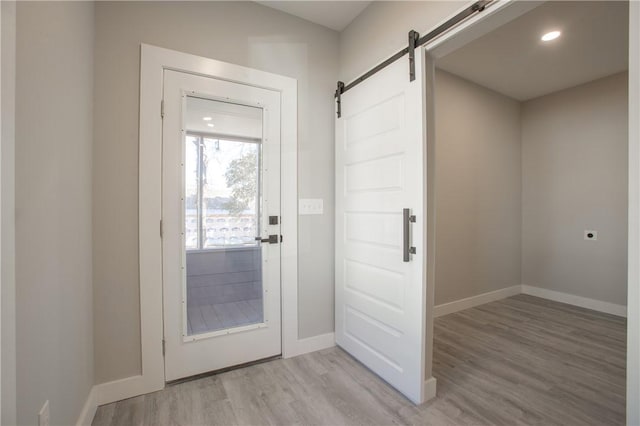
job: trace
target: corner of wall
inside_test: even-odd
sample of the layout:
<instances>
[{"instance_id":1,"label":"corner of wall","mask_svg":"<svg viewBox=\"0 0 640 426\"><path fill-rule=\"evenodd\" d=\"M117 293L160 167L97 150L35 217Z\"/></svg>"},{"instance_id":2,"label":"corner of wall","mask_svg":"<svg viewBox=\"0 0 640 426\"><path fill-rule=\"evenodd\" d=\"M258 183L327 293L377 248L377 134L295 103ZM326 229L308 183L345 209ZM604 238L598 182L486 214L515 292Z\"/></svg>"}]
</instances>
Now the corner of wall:
<instances>
[{"instance_id":1,"label":"corner of wall","mask_svg":"<svg viewBox=\"0 0 640 426\"><path fill-rule=\"evenodd\" d=\"M640 122L637 118L640 114L640 2L630 0L629 51L629 117L636 117L629 120L629 229L628 254L629 258L628 267L628 287L627 360L627 425L640 425L640 272L638 262L640 254L640 228L639 224L640 208L639 202L640 198Z\"/></svg>"},{"instance_id":2,"label":"corner of wall","mask_svg":"<svg viewBox=\"0 0 640 426\"><path fill-rule=\"evenodd\" d=\"M1 75L1 117L0 178L1 254L0 323L0 375L1 379L0 398L0 424L16 424L16 346L15 323L15 182L14 174L15 154L15 89L16 7L15 1L2 1L0 5Z\"/></svg>"}]
</instances>

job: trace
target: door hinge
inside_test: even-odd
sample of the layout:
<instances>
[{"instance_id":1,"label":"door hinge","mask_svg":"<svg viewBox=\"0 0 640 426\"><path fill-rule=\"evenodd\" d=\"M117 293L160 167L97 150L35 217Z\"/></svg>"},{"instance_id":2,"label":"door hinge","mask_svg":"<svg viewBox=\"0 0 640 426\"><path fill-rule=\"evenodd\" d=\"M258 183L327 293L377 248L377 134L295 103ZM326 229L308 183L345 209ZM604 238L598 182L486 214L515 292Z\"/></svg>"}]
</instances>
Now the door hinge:
<instances>
[{"instance_id":1,"label":"door hinge","mask_svg":"<svg viewBox=\"0 0 640 426\"><path fill-rule=\"evenodd\" d=\"M164 338L162 341L162 355L165 356L166 352L166 342Z\"/></svg>"},{"instance_id":2,"label":"door hinge","mask_svg":"<svg viewBox=\"0 0 640 426\"><path fill-rule=\"evenodd\" d=\"M161 118L164 118L164 100L161 100L160 109Z\"/></svg>"},{"instance_id":3,"label":"door hinge","mask_svg":"<svg viewBox=\"0 0 640 426\"><path fill-rule=\"evenodd\" d=\"M163 225L162 220L160 220L159 227L160 238L164 237L163 236Z\"/></svg>"},{"instance_id":4,"label":"door hinge","mask_svg":"<svg viewBox=\"0 0 640 426\"><path fill-rule=\"evenodd\" d=\"M284 236L280 235L280 243L284 242L283 241L283 237Z\"/></svg>"}]
</instances>

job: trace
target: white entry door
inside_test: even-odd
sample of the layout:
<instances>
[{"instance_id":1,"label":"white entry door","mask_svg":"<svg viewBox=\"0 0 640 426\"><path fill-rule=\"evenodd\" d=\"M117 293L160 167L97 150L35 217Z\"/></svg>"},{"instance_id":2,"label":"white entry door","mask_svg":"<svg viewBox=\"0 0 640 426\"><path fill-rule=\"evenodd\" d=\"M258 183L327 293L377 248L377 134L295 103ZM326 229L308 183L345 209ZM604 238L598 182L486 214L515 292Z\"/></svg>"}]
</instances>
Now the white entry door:
<instances>
[{"instance_id":1,"label":"white entry door","mask_svg":"<svg viewBox=\"0 0 640 426\"><path fill-rule=\"evenodd\" d=\"M424 399L425 367L425 308L426 288L424 267L426 262L424 225L425 221L425 98L424 56L421 50L416 50L416 79L410 83L407 57L395 62L342 95L342 117L336 121L336 343L414 402L422 403Z\"/></svg>"},{"instance_id":2,"label":"white entry door","mask_svg":"<svg viewBox=\"0 0 640 426\"><path fill-rule=\"evenodd\" d=\"M170 381L278 355L281 349L280 260L280 92L165 69L163 99L163 149L162 214L164 335L165 343L165 379Z\"/></svg>"}]
</instances>

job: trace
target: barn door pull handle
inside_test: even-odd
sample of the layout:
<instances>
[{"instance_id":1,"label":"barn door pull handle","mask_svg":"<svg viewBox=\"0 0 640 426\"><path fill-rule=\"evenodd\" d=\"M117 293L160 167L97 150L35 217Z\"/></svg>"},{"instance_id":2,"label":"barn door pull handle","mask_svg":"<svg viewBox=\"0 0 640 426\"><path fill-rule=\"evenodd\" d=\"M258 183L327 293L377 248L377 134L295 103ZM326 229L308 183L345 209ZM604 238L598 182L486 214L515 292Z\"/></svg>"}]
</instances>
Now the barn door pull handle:
<instances>
[{"instance_id":1,"label":"barn door pull handle","mask_svg":"<svg viewBox=\"0 0 640 426\"><path fill-rule=\"evenodd\" d=\"M404 208L403 211L403 262L410 262L410 254L416 254L416 248L411 245L411 223L416 223L416 216L411 214L409 208Z\"/></svg>"}]
</instances>

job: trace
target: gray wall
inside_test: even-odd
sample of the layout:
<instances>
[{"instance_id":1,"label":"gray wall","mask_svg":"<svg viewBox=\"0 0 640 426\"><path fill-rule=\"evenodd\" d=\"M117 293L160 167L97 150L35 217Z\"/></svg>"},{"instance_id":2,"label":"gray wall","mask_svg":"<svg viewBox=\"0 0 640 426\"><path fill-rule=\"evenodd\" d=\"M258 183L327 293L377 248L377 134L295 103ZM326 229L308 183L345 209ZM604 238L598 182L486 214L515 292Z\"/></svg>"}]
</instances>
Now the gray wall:
<instances>
[{"instance_id":1,"label":"gray wall","mask_svg":"<svg viewBox=\"0 0 640 426\"><path fill-rule=\"evenodd\" d=\"M1 174L1 266L1 330L0 366L1 380L0 406L1 410L0 425L11 425L16 423L16 359L15 336L15 23L16 2L3 1L0 5L1 17L1 114Z\"/></svg>"},{"instance_id":2,"label":"gray wall","mask_svg":"<svg viewBox=\"0 0 640 426\"><path fill-rule=\"evenodd\" d=\"M442 71L437 72L436 83L436 305L519 284L525 284L617 304L626 305L627 176L627 74L623 73L522 103L516 101ZM584 229L598 230L598 242L583 241Z\"/></svg>"},{"instance_id":3,"label":"gray wall","mask_svg":"<svg viewBox=\"0 0 640 426\"><path fill-rule=\"evenodd\" d=\"M521 214L521 173L520 106L519 102L446 72L438 70L435 78L436 158L436 228L435 305L441 304L520 284Z\"/></svg>"},{"instance_id":4,"label":"gray wall","mask_svg":"<svg viewBox=\"0 0 640 426\"><path fill-rule=\"evenodd\" d=\"M629 215L634 218L629 229L628 255L636 259L639 255L640 233L637 218L640 214L640 176L638 168L640 167L640 121L636 118L640 116L640 2L630 2L629 71L629 117L637 117L628 121L629 138ZM630 261L628 267L628 308L627 331L627 401L640 401L640 280L638 262ZM640 404L629 403L627 407L627 424L640 424Z\"/></svg>"},{"instance_id":5,"label":"gray wall","mask_svg":"<svg viewBox=\"0 0 640 426\"><path fill-rule=\"evenodd\" d=\"M628 113L627 72L525 102L522 111L523 177L523 283L530 285L626 306L627 282L627 186ZM598 230L598 242L583 241L584 229Z\"/></svg>"},{"instance_id":6,"label":"gray wall","mask_svg":"<svg viewBox=\"0 0 640 426\"><path fill-rule=\"evenodd\" d=\"M403 48L407 46L408 31L412 29L424 34L438 25L461 9L473 3L472 1L375 1L369 6L340 33L340 79L346 82L356 77Z\"/></svg>"},{"instance_id":7,"label":"gray wall","mask_svg":"<svg viewBox=\"0 0 640 426\"><path fill-rule=\"evenodd\" d=\"M37 414L46 400L50 401L51 425L75 424L94 381L93 340L91 185L92 140L94 7L91 2L21 2L17 4L16 117L16 216L17 412L18 424L37 424Z\"/></svg>"},{"instance_id":8,"label":"gray wall","mask_svg":"<svg viewBox=\"0 0 640 426\"><path fill-rule=\"evenodd\" d=\"M298 79L299 173L299 196L303 198L323 198L326 214L319 216L300 216L299 221L299 336L307 337L333 331L333 262L334 136L333 95L338 69L338 33L251 2L98 2L96 6L94 174L93 198L94 214L94 286L96 379L98 383L140 374L140 343L138 253L138 161L139 43L147 43L280 74Z\"/></svg>"}]
</instances>

